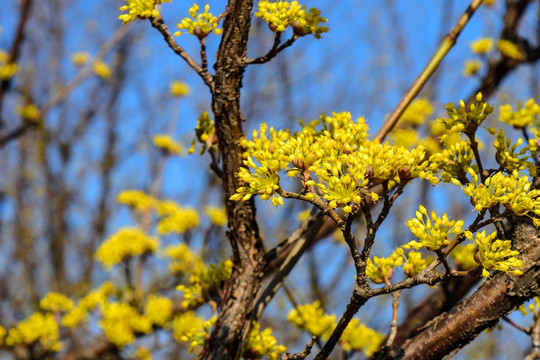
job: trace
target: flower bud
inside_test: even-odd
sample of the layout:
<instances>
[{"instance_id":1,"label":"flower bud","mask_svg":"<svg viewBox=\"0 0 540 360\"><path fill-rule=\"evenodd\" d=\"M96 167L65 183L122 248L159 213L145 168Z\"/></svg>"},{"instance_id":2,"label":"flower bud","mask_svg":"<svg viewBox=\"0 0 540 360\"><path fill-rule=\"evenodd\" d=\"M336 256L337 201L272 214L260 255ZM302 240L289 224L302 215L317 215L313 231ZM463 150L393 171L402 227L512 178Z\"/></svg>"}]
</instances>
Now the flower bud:
<instances>
[{"instance_id":1,"label":"flower bud","mask_svg":"<svg viewBox=\"0 0 540 360\"><path fill-rule=\"evenodd\" d=\"M306 169L306 165L305 162L297 158L296 158L292 160L293 165L297 168L301 170L305 170Z\"/></svg>"}]
</instances>

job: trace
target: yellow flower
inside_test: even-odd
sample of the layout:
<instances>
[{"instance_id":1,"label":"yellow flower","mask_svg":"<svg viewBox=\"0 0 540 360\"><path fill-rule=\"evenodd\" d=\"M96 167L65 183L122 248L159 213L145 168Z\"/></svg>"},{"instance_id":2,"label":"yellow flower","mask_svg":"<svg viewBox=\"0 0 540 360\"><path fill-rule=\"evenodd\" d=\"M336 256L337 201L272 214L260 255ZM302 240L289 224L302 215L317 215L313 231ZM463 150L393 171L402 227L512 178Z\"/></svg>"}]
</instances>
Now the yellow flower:
<instances>
[{"instance_id":1,"label":"yellow flower","mask_svg":"<svg viewBox=\"0 0 540 360\"><path fill-rule=\"evenodd\" d=\"M158 148L170 154L174 154L181 155L183 152L183 148L182 144L178 142L173 139L168 135L155 135L153 139L153 144Z\"/></svg>"},{"instance_id":2,"label":"yellow flower","mask_svg":"<svg viewBox=\"0 0 540 360\"><path fill-rule=\"evenodd\" d=\"M182 274L186 273L190 270L196 269L198 265L202 265L202 261L199 256L191 252L190 248L185 244L180 244L176 245L169 245L165 250L166 256L170 258L169 270L175 274Z\"/></svg>"},{"instance_id":3,"label":"yellow flower","mask_svg":"<svg viewBox=\"0 0 540 360\"><path fill-rule=\"evenodd\" d=\"M201 155L205 152L207 148L213 145L214 132L215 132L213 120L212 120L207 112L203 112L199 117L195 129L195 137L192 141L190 148L188 149L188 153L190 154L194 153L196 141L202 144L201 152L200 153Z\"/></svg>"},{"instance_id":4,"label":"yellow flower","mask_svg":"<svg viewBox=\"0 0 540 360\"><path fill-rule=\"evenodd\" d=\"M60 293L50 292L45 297L41 299L40 303L40 307L45 310L53 312L65 311L64 312L72 310L74 305L73 301Z\"/></svg>"},{"instance_id":5,"label":"yellow flower","mask_svg":"<svg viewBox=\"0 0 540 360\"><path fill-rule=\"evenodd\" d=\"M200 220L197 211L191 208L182 208L175 202L171 200L160 200L157 205L157 211L160 218L157 227L158 234L176 233L181 234L194 228L199 224Z\"/></svg>"},{"instance_id":6,"label":"yellow flower","mask_svg":"<svg viewBox=\"0 0 540 360\"><path fill-rule=\"evenodd\" d=\"M173 305L171 300L165 297L158 295L150 295L147 300L145 307L145 317L153 324L161 326L165 326L172 314L172 309Z\"/></svg>"},{"instance_id":7,"label":"yellow flower","mask_svg":"<svg viewBox=\"0 0 540 360\"><path fill-rule=\"evenodd\" d=\"M475 53L479 54L483 54L487 53L491 51L493 47L493 39L489 38L480 38L471 43L471 50Z\"/></svg>"},{"instance_id":8,"label":"yellow flower","mask_svg":"<svg viewBox=\"0 0 540 360\"><path fill-rule=\"evenodd\" d=\"M263 357L273 360L277 360L279 353L285 352L286 347L282 345L277 345L277 340L271 335L272 331L270 328L265 329L264 331L260 332L260 326L257 322L253 322L248 333L242 352L242 357L246 359L259 359Z\"/></svg>"},{"instance_id":9,"label":"yellow flower","mask_svg":"<svg viewBox=\"0 0 540 360\"><path fill-rule=\"evenodd\" d=\"M462 72L463 76L468 77L476 75L482 67L482 63L480 60L474 59L472 60L466 60L464 64L464 68Z\"/></svg>"},{"instance_id":10,"label":"yellow flower","mask_svg":"<svg viewBox=\"0 0 540 360\"><path fill-rule=\"evenodd\" d=\"M349 323L341 336L340 341L343 345L343 349L346 351L354 350L358 351L362 350L367 357L371 356L379 349L386 337L382 334L361 324L359 320L354 317Z\"/></svg>"},{"instance_id":11,"label":"yellow flower","mask_svg":"<svg viewBox=\"0 0 540 360\"><path fill-rule=\"evenodd\" d=\"M77 66L81 66L88 62L89 58L90 60L90 55L88 52L84 51L85 52L77 52L72 54L71 57L71 61Z\"/></svg>"},{"instance_id":12,"label":"yellow flower","mask_svg":"<svg viewBox=\"0 0 540 360\"><path fill-rule=\"evenodd\" d=\"M508 104L500 106L499 110L500 114L500 120L516 128L524 128L531 125L534 122L540 118L540 106L531 98L524 103L518 102L516 111L513 110L512 106Z\"/></svg>"},{"instance_id":13,"label":"yellow flower","mask_svg":"<svg viewBox=\"0 0 540 360\"><path fill-rule=\"evenodd\" d=\"M26 319L18 323L14 328L10 329L4 343L9 346L24 345L28 345L38 343L45 349L56 352L60 350L61 346L59 339L59 335L58 326L53 314L49 313L44 315L40 313L34 313Z\"/></svg>"},{"instance_id":14,"label":"yellow flower","mask_svg":"<svg viewBox=\"0 0 540 360\"><path fill-rule=\"evenodd\" d=\"M185 83L180 81L172 81L170 85L170 92L171 96L176 97L180 97L190 95L191 91L190 87Z\"/></svg>"},{"instance_id":15,"label":"yellow flower","mask_svg":"<svg viewBox=\"0 0 540 360\"><path fill-rule=\"evenodd\" d=\"M95 255L96 259L104 264L107 269L109 269L116 264L128 257L141 255L148 252L152 252L158 247L159 243L158 238L150 237L140 229L136 228L123 228L111 236L103 243L98 248Z\"/></svg>"},{"instance_id":16,"label":"yellow flower","mask_svg":"<svg viewBox=\"0 0 540 360\"><path fill-rule=\"evenodd\" d=\"M17 106L15 110L16 110L17 115L21 117L25 122L32 124L39 124L41 120L40 111L38 107L34 104L28 104L24 106Z\"/></svg>"},{"instance_id":17,"label":"yellow flower","mask_svg":"<svg viewBox=\"0 0 540 360\"><path fill-rule=\"evenodd\" d=\"M427 118L433 114L434 110L433 106L429 100L425 98L420 98L413 101L407 108L403 114L401 118L401 122L417 125L424 123Z\"/></svg>"},{"instance_id":18,"label":"yellow flower","mask_svg":"<svg viewBox=\"0 0 540 360\"><path fill-rule=\"evenodd\" d=\"M147 318L139 314L136 309L125 303L107 303L102 306L103 317L99 324L103 330L105 335L110 342L121 348L135 341L135 333L141 333L148 334L152 329L152 322Z\"/></svg>"},{"instance_id":19,"label":"yellow flower","mask_svg":"<svg viewBox=\"0 0 540 360\"><path fill-rule=\"evenodd\" d=\"M444 247L450 243L449 234L459 235L464 222L463 220L455 221L457 220L450 221L446 213L443 214L442 218L437 216L437 215L433 210L431 213L431 221L428 215L426 208L420 204L419 211L416 211L416 218L413 218L407 221L407 225L412 233L418 238L420 242L413 241L402 247L407 249L412 248L419 249L420 247L424 247L431 251L434 251Z\"/></svg>"},{"instance_id":20,"label":"yellow flower","mask_svg":"<svg viewBox=\"0 0 540 360\"><path fill-rule=\"evenodd\" d=\"M139 360L152 360L152 356L151 351L144 347L138 347L134 355L134 359Z\"/></svg>"},{"instance_id":21,"label":"yellow flower","mask_svg":"<svg viewBox=\"0 0 540 360\"><path fill-rule=\"evenodd\" d=\"M118 18L123 21L123 24L138 18L141 19L146 19L152 17L158 17L160 14L155 8L156 5L161 3L170 2L170 0L125 0L129 3L127 5L120 7L120 11L128 11L128 13L120 15Z\"/></svg>"},{"instance_id":22,"label":"yellow flower","mask_svg":"<svg viewBox=\"0 0 540 360\"><path fill-rule=\"evenodd\" d=\"M517 60L521 60L523 57L517 45L512 42L513 41L507 40L502 39L497 42L497 46L499 50L504 56Z\"/></svg>"},{"instance_id":23,"label":"yellow flower","mask_svg":"<svg viewBox=\"0 0 540 360\"><path fill-rule=\"evenodd\" d=\"M308 331L312 336L321 336L326 341L330 336L336 325L336 316L324 314L319 301L316 301L311 304L299 305L297 308L290 311L287 317L288 321Z\"/></svg>"},{"instance_id":24,"label":"yellow flower","mask_svg":"<svg viewBox=\"0 0 540 360\"><path fill-rule=\"evenodd\" d=\"M386 258L380 258L376 256L373 259L373 261L370 259L367 260L366 271L366 276L372 281L377 284L384 283L392 278L394 272L394 268L402 265L403 261L403 251L400 247L388 257Z\"/></svg>"},{"instance_id":25,"label":"yellow flower","mask_svg":"<svg viewBox=\"0 0 540 360\"><path fill-rule=\"evenodd\" d=\"M209 14L210 5L206 3L204 13L199 13L199 6L194 3L192 7L189 9L189 13L192 19L185 17L177 26L179 30L186 30L190 34L194 35L201 39L205 38L209 33L213 31L217 35L222 34L222 29L217 28L218 24L218 17L214 16L210 13ZM175 36L179 36L183 33L180 31L174 33Z\"/></svg>"},{"instance_id":26,"label":"yellow flower","mask_svg":"<svg viewBox=\"0 0 540 360\"><path fill-rule=\"evenodd\" d=\"M474 255L476 251L475 245L471 244L467 244L465 245L460 245L455 248L449 255L455 260L457 267L461 270L470 270L476 267L478 265L474 259Z\"/></svg>"},{"instance_id":27,"label":"yellow flower","mask_svg":"<svg viewBox=\"0 0 540 360\"><path fill-rule=\"evenodd\" d=\"M196 347L204 345L205 341L209 336L211 328L217 319L217 317L212 317L210 320L206 321L199 317L192 311L188 311L175 317L173 323L173 337L180 342L189 342L190 344L189 352L192 352Z\"/></svg>"},{"instance_id":28,"label":"yellow flower","mask_svg":"<svg viewBox=\"0 0 540 360\"><path fill-rule=\"evenodd\" d=\"M150 208L155 206L156 200L142 191L138 190L124 190L118 194L117 199L118 203L127 205L139 211L144 211Z\"/></svg>"},{"instance_id":29,"label":"yellow flower","mask_svg":"<svg viewBox=\"0 0 540 360\"><path fill-rule=\"evenodd\" d=\"M110 68L107 64L100 60L96 60L94 64L93 65L93 69L96 75L100 76L104 79L109 79L112 73Z\"/></svg>"},{"instance_id":30,"label":"yellow flower","mask_svg":"<svg viewBox=\"0 0 540 360\"><path fill-rule=\"evenodd\" d=\"M422 253L414 251L409 251L407 255L407 259L403 266L403 271L407 277L413 277L420 273L423 269L433 261L433 257L422 258Z\"/></svg>"},{"instance_id":31,"label":"yellow flower","mask_svg":"<svg viewBox=\"0 0 540 360\"><path fill-rule=\"evenodd\" d=\"M18 66L16 63L10 62L10 58L8 54L1 50L0 51L0 80L8 80L14 76L17 72L18 70Z\"/></svg>"},{"instance_id":32,"label":"yellow flower","mask_svg":"<svg viewBox=\"0 0 540 360\"><path fill-rule=\"evenodd\" d=\"M226 211L224 207L219 207L209 206L211 207L206 207L204 210L206 214L209 218L211 223L216 226L226 226L227 224L227 216Z\"/></svg>"}]
</instances>

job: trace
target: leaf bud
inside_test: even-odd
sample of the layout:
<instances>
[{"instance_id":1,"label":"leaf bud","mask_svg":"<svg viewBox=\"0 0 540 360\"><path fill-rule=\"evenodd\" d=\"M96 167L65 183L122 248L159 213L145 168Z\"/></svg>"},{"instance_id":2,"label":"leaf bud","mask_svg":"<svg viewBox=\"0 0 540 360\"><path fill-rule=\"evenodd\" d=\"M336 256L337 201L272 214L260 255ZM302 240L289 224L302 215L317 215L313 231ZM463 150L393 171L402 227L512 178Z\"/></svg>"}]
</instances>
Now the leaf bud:
<instances>
[{"instance_id":1,"label":"leaf bud","mask_svg":"<svg viewBox=\"0 0 540 360\"><path fill-rule=\"evenodd\" d=\"M292 160L293 165L297 168L301 170L305 170L306 169L306 165L305 162L297 158L296 158Z\"/></svg>"}]
</instances>

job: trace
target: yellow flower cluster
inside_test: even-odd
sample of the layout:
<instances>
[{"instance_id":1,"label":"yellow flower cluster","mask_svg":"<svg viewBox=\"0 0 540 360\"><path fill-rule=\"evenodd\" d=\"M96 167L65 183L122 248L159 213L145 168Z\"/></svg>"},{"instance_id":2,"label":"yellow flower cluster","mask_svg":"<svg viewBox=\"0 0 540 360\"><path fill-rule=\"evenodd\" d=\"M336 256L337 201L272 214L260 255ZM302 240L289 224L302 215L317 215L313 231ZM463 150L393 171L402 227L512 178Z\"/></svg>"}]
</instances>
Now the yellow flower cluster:
<instances>
[{"instance_id":1,"label":"yellow flower cluster","mask_svg":"<svg viewBox=\"0 0 540 360\"><path fill-rule=\"evenodd\" d=\"M258 10L254 15L265 20L268 24L271 30L275 32L283 32L287 27L291 26L296 36L302 36L312 34L317 38L321 38L321 34L330 30L325 26L319 26L320 23L326 23L327 19L320 16L320 9L312 8L306 11L306 6L302 6L296 1L285 1L271 2L263 0L258 2Z\"/></svg>"},{"instance_id":2,"label":"yellow flower cluster","mask_svg":"<svg viewBox=\"0 0 540 360\"><path fill-rule=\"evenodd\" d=\"M140 211L144 211L154 206L156 201L154 198L139 190L124 190L118 194L117 198L117 202L123 204L127 205L136 210Z\"/></svg>"},{"instance_id":3,"label":"yellow flower cluster","mask_svg":"<svg viewBox=\"0 0 540 360\"><path fill-rule=\"evenodd\" d=\"M528 144L522 147L517 151L518 146L523 145L523 139L519 138L515 144L511 144L511 140L506 138L503 130L500 130L493 144L496 150L496 160L499 165L506 170L511 172L511 171L515 170L519 171L527 168L532 177L536 175L536 166L534 162L530 161L530 159L535 159L538 154L538 144L536 139L530 139Z\"/></svg>"},{"instance_id":4,"label":"yellow flower cluster","mask_svg":"<svg viewBox=\"0 0 540 360\"><path fill-rule=\"evenodd\" d=\"M458 245L449 255L455 260L458 269L463 270L470 270L474 268L478 265L474 259L474 255L476 251L476 246L473 244L466 244L462 245Z\"/></svg>"},{"instance_id":5,"label":"yellow flower cluster","mask_svg":"<svg viewBox=\"0 0 540 360\"><path fill-rule=\"evenodd\" d=\"M384 283L392 278L394 274L394 268L402 265L403 261L403 249L399 248L388 257L384 258L374 257L373 260L369 259L367 260L366 269L366 275L369 279L375 283L379 284Z\"/></svg>"},{"instance_id":6,"label":"yellow flower cluster","mask_svg":"<svg viewBox=\"0 0 540 360\"><path fill-rule=\"evenodd\" d=\"M267 358L271 360L277 360L279 353L286 351L286 347L282 345L277 345L277 340L272 335L272 330L268 328L260 332L260 326L257 322L253 322L245 342L242 353L242 358L255 360L256 359Z\"/></svg>"},{"instance_id":7,"label":"yellow flower cluster","mask_svg":"<svg viewBox=\"0 0 540 360\"><path fill-rule=\"evenodd\" d=\"M78 303L72 310L62 317L62 326L69 328L73 328L86 321L88 312L94 310L98 305L102 306L106 303L108 296L112 294L115 289L112 283L107 281L102 284L99 288L93 290L82 299Z\"/></svg>"},{"instance_id":8,"label":"yellow flower cluster","mask_svg":"<svg viewBox=\"0 0 540 360\"><path fill-rule=\"evenodd\" d=\"M119 19L123 21L123 24L138 18L141 19L146 19L152 17L159 17L159 12L155 8L156 5L161 3L170 2L170 0L125 0L129 3L127 5L120 7L120 11L128 11L128 13L120 15Z\"/></svg>"},{"instance_id":9,"label":"yellow flower cluster","mask_svg":"<svg viewBox=\"0 0 540 360\"><path fill-rule=\"evenodd\" d=\"M183 151L183 147L181 143L177 142L168 135L162 134L158 135L155 135L152 140L154 145L166 153L171 154L182 155Z\"/></svg>"},{"instance_id":10,"label":"yellow flower cluster","mask_svg":"<svg viewBox=\"0 0 540 360\"><path fill-rule=\"evenodd\" d=\"M292 309L287 316L288 321L307 331L314 336L320 337L324 340L328 339L332 333L336 325L336 316L325 314L320 304L320 301L315 301L314 303L310 304L299 305L296 309Z\"/></svg>"},{"instance_id":11,"label":"yellow flower cluster","mask_svg":"<svg viewBox=\"0 0 540 360\"><path fill-rule=\"evenodd\" d=\"M377 184L387 180L408 181L417 177L426 178L435 183L438 181L427 168L424 149L420 146L411 150L400 147L367 140L367 126L362 117L353 122L350 113L334 113L331 118L323 114L320 119L303 126L300 132L292 134L287 131L277 131L270 127L267 137L267 124L262 124L259 131L253 131L253 140L242 140L242 145L246 150L244 164L247 166L240 169L238 175L245 185L237 189L237 194L231 196L231 200L247 200L256 194L263 200L272 199L272 203L276 206L283 204L283 198L278 194L280 177L279 172L284 171L291 177L301 173L305 181L304 185L310 188L309 192L302 196L303 200L310 201L316 197L324 198L331 208L342 207L345 212L350 212L352 203L358 203L368 194L374 201L378 201L378 195L369 192L369 184ZM316 181L311 175L316 175ZM317 128L322 124L322 129Z\"/></svg>"},{"instance_id":12,"label":"yellow flower cluster","mask_svg":"<svg viewBox=\"0 0 540 360\"><path fill-rule=\"evenodd\" d=\"M189 95L191 91L190 87L185 83L180 81L173 81L170 85L169 91L172 97L181 97Z\"/></svg>"},{"instance_id":13,"label":"yellow flower cluster","mask_svg":"<svg viewBox=\"0 0 540 360\"><path fill-rule=\"evenodd\" d=\"M409 251L407 255L407 259L403 265L403 270L404 274L408 277L413 277L417 275L428 265L433 262L433 258L430 256L426 258L422 258L422 253L414 251Z\"/></svg>"},{"instance_id":14,"label":"yellow flower cluster","mask_svg":"<svg viewBox=\"0 0 540 360\"><path fill-rule=\"evenodd\" d=\"M207 112L203 112L197 121L197 124L195 128L195 137L192 141L190 148L188 149L188 153L190 154L194 153L196 141L202 144L202 148L200 152L201 156L205 152L207 148L213 146L213 141L215 130L213 121Z\"/></svg>"},{"instance_id":15,"label":"yellow flower cluster","mask_svg":"<svg viewBox=\"0 0 540 360\"><path fill-rule=\"evenodd\" d=\"M151 323L162 327L166 325L171 317L173 305L171 300L167 298L160 295L149 295L144 310L144 315Z\"/></svg>"},{"instance_id":16,"label":"yellow flower cluster","mask_svg":"<svg viewBox=\"0 0 540 360\"><path fill-rule=\"evenodd\" d=\"M169 270L174 274L187 274L190 270L195 269L202 265L202 261L200 257L195 254L191 252L190 248L185 244L179 244L177 245L171 245L166 248L165 251L171 262L169 265Z\"/></svg>"},{"instance_id":17,"label":"yellow flower cluster","mask_svg":"<svg viewBox=\"0 0 540 360\"><path fill-rule=\"evenodd\" d=\"M537 309L536 308L540 307L540 298L536 296L537 297L534 297L532 301L528 306L529 311L533 312ZM519 310L523 315L524 316L528 315L528 312L524 305L519 306Z\"/></svg>"},{"instance_id":18,"label":"yellow flower cluster","mask_svg":"<svg viewBox=\"0 0 540 360\"><path fill-rule=\"evenodd\" d=\"M2 346L4 342L4 338L7 332L5 328L4 327L0 325L0 346Z\"/></svg>"},{"instance_id":19,"label":"yellow flower cluster","mask_svg":"<svg viewBox=\"0 0 540 360\"><path fill-rule=\"evenodd\" d=\"M478 54L485 54L491 51L493 47L493 39L489 38L480 38L471 43L471 51Z\"/></svg>"},{"instance_id":20,"label":"yellow flower cluster","mask_svg":"<svg viewBox=\"0 0 540 360\"><path fill-rule=\"evenodd\" d=\"M540 117L540 106L531 98L524 103L518 102L516 111L514 111L511 105L507 104L500 106L499 110L500 112L500 120L516 128L524 128L529 126L533 124L533 122L537 124Z\"/></svg>"},{"instance_id":21,"label":"yellow flower cluster","mask_svg":"<svg viewBox=\"0 0 540 360\"><path fill-rule=\"evenodd\" d=\"M463 76L468 77L473 76L478 74L482 67L482 63L480 60L476 59L471 59L473 60L466 60L464 63L464 68L462 72Z\"/></svg>"},{"instance_id":22,"label":"yellow flower cluster","mask_svg":"<svg viewBox=\"0 0 540 360\"><path fill-rule=\"evenodd\" d=\"M226 211L224 207L219 207L209 206L211 207L206 207L204 210L206 214L209 218L211 223L216 226L226 226L227 224L227 216Z\"/></svg>"},{"instance_id":23,"label":"yellow flower cluster","mask_svg":"<svg viewBox=\"0 0 540 360\"><path fill-rule=\"evenodd\" d=\"M27 345L38 343L45 350L53 351L55 352L60 350L61 344L59 341L59 334L58 325L53 314L49 313L44 314L38 313L34 313L26 319L20 322L14 327L10 329L5 340L6 346Z\"/></svg>"},{"instance_id":24,"label":"yellow flower cluster","mask_svg":"<svg viewBox=\"0 0 540 360\"><path fill-rule=\"evenodd\" d=\"M199 317L192 311L188 311L175 317L173 323L173 337L180 342L190 342L190 347L188 351L191 352L198 346L203 346L210 333L210 329L218 318L214 317L206 321Z\"/></svg>"},{"instance_id":25,"label":"yellow flower cluster","mask_svg":"<svg viewBox=\"0 0 540 360\"><path fill-rule=\"evenodd\" d=\"M497 42L497 47L501 53L502 54L507 57L517 60L522 60L523 56L520 51L517 45L513 43L513 42L509 40L502 39Z\"/></svg>"},{"instance_id":26,"label":"yellow flower cluster","mask_svg":"<svg viewBox=\"0 0 540 360\"><path fill-rule=\"evenodd\" d=\"M16 110L17 115L21 117L22 120L30 124L39 124L41 120L40 111L38 107L34 104L28 104L24 106L17 106L15 110Z\"/></svg>"},{"instance_id":27,"label":"yellow flower cluster","mask_svg":"<svg viewBox=\"0 0 540 360\"><path fill-rule=\"evenodd\" d=\"M483 122L489 114L493 113L493 107L486 103L482 102L482 94L478 93L476 96L476 103L470 105L470 109L466 111L465 104L462 99L457 110L451 102L445 106L447 113L450 118L446 119L437 119L445 125L446 129L450 131L450 133L460 132L471 135L475 133L477 129ZM444 141L447 135L444 135L440 138Z\"/></svg>"},{"instance_id":28,"label":"yellow flower cluster","mask_svg":"<svg viewBox=\"0 0 540 360\"><path fill-rule=\"evenodd\" d=\"M40 308L52 312L59 312L61 311L66 312L72 310L74 305L73 301L62 294L54 292L49 292L45 297L41 299L40 304Z\"/></svg>"},{"instance_id":29,"label":"yellow flower cluster","mask_svg":"<svg viewBox=\"0 0 540 360\"><path fill-rule=\"evenodd\" d=\"M475 255L475 259L482 265L483 269L482 275L485 277L489 277L489 270L494 270L512 273L515 275L521 275L523 271L519 270L524 264L518 259L514 257L520 254L519 252L511 249L511 241L507 240L500 240L496 239L497 233L495 232L486 237L485 231L475 233L474 242L477 247L477 252ZM467 230L465 234L468 239L473 241L473 234Z\"/></svg>"},{"instance_id":30,"label":"yellow flower cluster","mask_svg":"<svg viewBox=\"0 0 540 360\"><path fill-rule=\"evenodd\" d=\"M418 238L420 242L412 241L403 247L407 249L412 248L418 249L424 247L431 251L439 250L450 243L449 234L459 235L462 231L462 227L465 222L461 220L457 221L456 220L450 221L446 213L443 214L442 218L438 216L433 210L431 213L431 221L428 215L426 208L420 204L419 211L416 211L416 218L413 218L407 221L407 225L412 233Z\"/></svg>"},{"instance_id":31,"label":"yellow flower cluster","mask_svg":"<svg viewBox=\"0 0 540 360\"><path fill-rule=\"evenodd\" d=\"M441 171L441 179L446 183L452 182L452 179L456 179L465 182L468 168L469 169L474 158L474 154L469 143L464 141L461 141L452 145L447 149L442 150L442 152L436 153L431 156L429 160L430 164L430 167L434 172Z\"/></svg>"},{"instance_id":32,"label":"yellow flower cluster","mask_svg":"<svg viewBox=\"0 0 540 360\"><path fill-rule=\"evenodd\" d=\"M85 52L77 52L72 54L71 57L70 56L72 62L77 66L81 66L88 62L89 58L90 60L90 55L88 52L84 51Z\"/></svg>"},{"instance_id":33,"label":"yellow flower cluster","mask_svg":"<svg viewBox=\"0 0 540 360\"><path fill-rule=\"evenodd\" d=\"M93 67L94 73L104 79L107 79L111 77L112 73L111 69L110 68L106 63L101 60L96 60L93 65Z\"/></svg>"},{"instance_id":34,"label":"yellow flower cluster","mask_svg":"<svg viewBox=\"0 0 540 360\"><path fill-rule=\"evenodd\" d=\"M184 299L182 303L182 308L197 308L218 295L217 292L221 282L229 278L232 273L232 262L229 260L223 260L216 267L213 263L208 267L201 263L197 264L197 266L191 273L188 286L180 285L177 286L177 290L184 292Z\"/></svg>"},{"instance_id":35,"label":"yellow flower cluster","mask_svg":"<svg viewBox=\"0 0 540 360\"><path fill-rule=\"evenodd\" d=\"M465 195L471 197L471 201L474 205L477 212L483 209L488 209L498 203L502 204L516 215L521 216L526 215L532 218L537 227L539 221L527 213L532 213L540 216L540 190L530 190L531 184L527 176L521 175L514 170L510 176L499 171L486 179L485 183L478 183L478 175L469 169L469 173L472 177L472 181L463 188Z\"/></svg>"},{"instance_id":36,"label":"yellow flower cluster","mask_svg":"<svg viewBox=\"0 0 540 360\"><path fill-rule=\"evenodd\" d=\"M8 80L14 76L17 73L18 69L18 65L15 63L9 61L9 55L3 51L1 49L0 51L0 80Z\"/></svg>"},{"instance_id":37,"label":"yellow flower cluster","mask_svg":"<svg viewBox=\"0 0 540 360\"><path fill-rule=\"evenodd\" d=\"M180 206L175 202L171 200L161 200L157 206L157 211L160 218L157 227L158 234L176 233L181 234L194 228L199 224L200 220L196 211L191 208L184 208Z\"/></svg>"},{"instance_id":38,"label":"yellow flower cluster","mask_svg":"<svg viewBox=\"0 0 540 360\"><path fill-rule=\"evenodd\" d=\"M218 28L218 18L210 13L209 14L210 5L206 3L204 13L199 13L199 6L194 3L192 7L188 10L191 18L186 17L176 26L180 31L175 32L174 36L179 36L182 34L181 30L186 30L190 34L194 35L201 39L205 38L209 33L213 31L217 35L221 34L223 30Z\"/></svg>"},{"instance_id":39,"label":"yellow flower cluster","mask_svg":"<svg viewBox=\"0 0 540 360\"><path fill-rule=\"evenodd\" d=\"M138 347L134 355L134 359L139 360L152 360L152 355L150 351L145 347Z\"/></svg>"},{"instance_id":40,"label":"yellow flower cluster","mask_svg":"<svg viewBox=\"0 0 540 360\"><path fill-rule=\"evenodd\" d=\"M430 101L426 98L420 98L413 101L407 108L401 117L400 122L415 125L419 125L424 123L434 112L434 108Z\"/></svg>"},{"instance_id":41,"label":"yellow flower cluster","mask_svg":"<svg viewBox=\"0 0 540 360\"><path fill-rule=\"evenodd\" d=\"M138 313L136 309L128 304L124 303L111 302L103 304L101 309L103 318L99 323L103 330L105 335L110 342L121 348L131 343L136 339L135 334L138 333L147 334L151 332L152 328L152 322L146 317Z\"/></svg>"},{"instance_id":42,"label":"yellow flower cluster","mask_svg":"<svg viewBox=\"0 0 540 360\"><path fill-rule=\"evenodd\" d=\"M386 336L360 323L359 319L353 318L349 323L341 336L340 341L342 344L345 351L355 350L356 351L363 351L366 356L370 357L379 349L386 337Z\"/></svg>"},{"instance_id":43,"label":"yellow flower cluster","mask_svg":"<svg viewBox=\"0 0 540 360\"><path fill-rule=\"evenodd\" d=\"M153 237L148 236L145 232L137 228L123 228L111 236L103 243L99 247L96 252L96 259L105 265L106 268L109 269L116 264L131 256L136 256L155 251L159 245L158 239Z\"/></svg>"}]
</instances>

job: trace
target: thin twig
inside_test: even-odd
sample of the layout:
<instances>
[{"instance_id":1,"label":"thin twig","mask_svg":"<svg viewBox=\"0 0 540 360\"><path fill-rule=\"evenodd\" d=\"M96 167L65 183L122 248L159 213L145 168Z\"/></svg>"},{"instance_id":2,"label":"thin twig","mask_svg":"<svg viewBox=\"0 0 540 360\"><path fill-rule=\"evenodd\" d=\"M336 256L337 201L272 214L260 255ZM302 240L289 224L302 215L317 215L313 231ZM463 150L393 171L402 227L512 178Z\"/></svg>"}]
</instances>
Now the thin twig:
<instances>
[{"instance_id":1,"label":"thin twig","mask_svg":"<svg viewBox=\"0 0 540 360\"><path fill-rule=\"evenodd\" d=\"M296 41L296 37L294 35L284 43L280 46L282 32L278 32L275 37L273 45L269 52L263 56L253 59L247 59L247 58L243 60L244 65L259 64L263 64L268 62L274 58L282 51L286 48L290 46Z\"/></svg>"}]
</instances>

